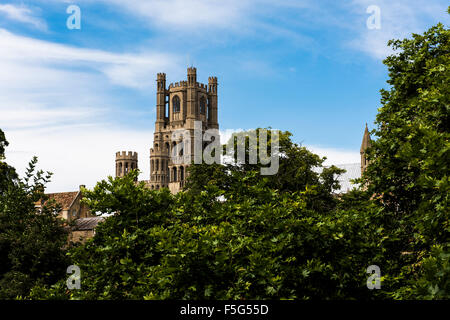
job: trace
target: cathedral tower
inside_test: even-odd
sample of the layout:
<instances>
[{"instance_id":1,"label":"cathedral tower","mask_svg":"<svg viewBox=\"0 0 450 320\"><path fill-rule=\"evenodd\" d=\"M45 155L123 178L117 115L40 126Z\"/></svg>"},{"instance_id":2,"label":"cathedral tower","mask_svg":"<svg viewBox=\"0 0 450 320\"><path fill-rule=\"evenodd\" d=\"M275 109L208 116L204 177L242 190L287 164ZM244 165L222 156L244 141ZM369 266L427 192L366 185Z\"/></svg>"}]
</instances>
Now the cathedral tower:
<instances>
[{"instance_id":1,"label":"cathedral tower","mask_svg":"<svg viewBox=\"0 0 450 320\"><path fill-rule=\"evenodd\" d=\"M166 87L166 76L163 72L157 74L156 120L153 146L150 150L150 180L148 184L151 189L159 189L167 186L173 193L180 191L184 186L186 178L186 169L193 160L194 142L194 129L195 121L202 121L202 133L209 129L219 129L218 120L218 96L217 89L218 85L216 77L209 77L208 85L197 82L197 69L190 66L187 70L187 80L173 83ZM184 138L173 133L186 130L190 133L191 141L187 143L183 142ZM186 154L190 154L191 159L186 159ZM192 151L186 153L187 147ZM183 159L181 165L178 160Z\"/></svg>"}]
</instances>

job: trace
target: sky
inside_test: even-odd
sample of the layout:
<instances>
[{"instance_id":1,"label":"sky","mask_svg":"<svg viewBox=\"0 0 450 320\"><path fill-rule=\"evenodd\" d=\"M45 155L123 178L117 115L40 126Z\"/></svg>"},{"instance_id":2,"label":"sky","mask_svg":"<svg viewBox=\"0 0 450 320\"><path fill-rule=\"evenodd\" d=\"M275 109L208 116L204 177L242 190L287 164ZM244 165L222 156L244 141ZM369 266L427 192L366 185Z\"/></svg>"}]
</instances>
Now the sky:
<instances>
[{"instance_id":1,"label":"sky","mask_svg":"<svg viewBox=\"0 0 450 320\"><path fill-rule=\"evenodd\" d=\"M387 70L381 61L392 52L386 43L389 39L410 37L411 33L420 33L439 22L449 26L448 1L434 0L352 0L345 1L297 0L96 0L60 1L52 0L16 1L0 0L0 126L10 143L5 159L22 174L33 156L38 156L40 169L53 172L52 182L48 185L47 192L76 191L81 184L92 188L97 181L115 173L115 151L136 151L139 155L140 179L149 180L149 150L152 145L155 118L156 90L156 73L166 72L168 83L185 80L187 66L197 67L198 82L207 83L209 75L219 77L219 122L224 141L233 131L264 127L290 131L294 141L327 158L326 164L346 164L360 162L359 150L366 122L372 130L380 99L379 90L387 87ZM80 29L68 28L67 23L74 11L67 10L72 4L80 8ZM379 9L379 20L374 18L373 6Z\"/></svg>"}]
</instances>

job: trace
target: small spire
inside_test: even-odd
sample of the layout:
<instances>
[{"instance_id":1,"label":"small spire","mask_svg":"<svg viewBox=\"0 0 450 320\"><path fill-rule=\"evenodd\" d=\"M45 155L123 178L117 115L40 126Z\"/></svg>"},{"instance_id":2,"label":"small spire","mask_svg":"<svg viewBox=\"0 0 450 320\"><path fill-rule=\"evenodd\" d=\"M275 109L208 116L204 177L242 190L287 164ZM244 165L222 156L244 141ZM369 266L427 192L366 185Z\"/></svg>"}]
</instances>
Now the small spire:
<instances>
[{"instance_id":1,"label":"small spire","mask_svg":"<svg viewBox=\"0 0 450 320\"><path fill-rule=\"evenodd\" d=\"M365 129L362 142L360 151L363 152L369 147L370 147L371 143L370 133L369 132L367 122L365 128Z\"/></svg>"}]
</instances>

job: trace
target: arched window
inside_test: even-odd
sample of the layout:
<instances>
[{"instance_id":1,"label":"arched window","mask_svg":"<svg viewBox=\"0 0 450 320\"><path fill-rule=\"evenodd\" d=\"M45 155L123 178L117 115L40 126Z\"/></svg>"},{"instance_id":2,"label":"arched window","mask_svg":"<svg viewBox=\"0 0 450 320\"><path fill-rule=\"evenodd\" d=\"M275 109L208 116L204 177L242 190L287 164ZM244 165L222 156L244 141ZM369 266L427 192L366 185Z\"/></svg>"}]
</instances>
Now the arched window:
<instances>
[{"instance_id":1,"label":"arched window","mask_svg":"<svg viewBox=\"0 0 450 320\"><path fill-rule=\"evenodd\" d=\"M200 102L200 114L206 114L206 102L204 97L201 97Z\"/></svg>"},{"instance_id":2,"label":"arched window","mask_svg":"<svg viewBox=\"0 0 450 320\"><path fill-rule=\"evenodd\" d=\"M181 166L180 169L180 181L184 181L184 167Z\"/></svg>"},{"instance_id":3,"label":"arched window","mask_svg":"<svg viewBox=\"0 0 450 320\"><path fill-rule=\"evenodd\" d=\"M123 167L122 169L122 163L119 163L119 175L122 175L122 171Z\"/></svg>"},{"instance_id":4,"label":"arched window","mask_svg":"<svg viewBox=\"0 0 450 320\"><path fill-rule=\"evenodd\" d=\"M180 111L180 100L178 96L174 96L173 100L172 98L172 102L173 112L175 113L179 113Z\"/></svg>"},{"instance_id":5,"label":"arched window","mask_svg":"<svg viewBox=\"0 0 450 320\"><path fill-rule=\"evenodd\" d=\"M166 142L165 145L166 150L169 151L170 150L170 146L169 142Z\"/></svg>"},{"instance_id":6,"label":"arched window","mask_svg":"<svg viewBox=\"0 0 450 320\"><path fill-rule=\"evenodd\" d=\"M178 180L177 173L177 168L175 167L173 167L172 181L174 182Z\"/></svg>"}]
</instances>

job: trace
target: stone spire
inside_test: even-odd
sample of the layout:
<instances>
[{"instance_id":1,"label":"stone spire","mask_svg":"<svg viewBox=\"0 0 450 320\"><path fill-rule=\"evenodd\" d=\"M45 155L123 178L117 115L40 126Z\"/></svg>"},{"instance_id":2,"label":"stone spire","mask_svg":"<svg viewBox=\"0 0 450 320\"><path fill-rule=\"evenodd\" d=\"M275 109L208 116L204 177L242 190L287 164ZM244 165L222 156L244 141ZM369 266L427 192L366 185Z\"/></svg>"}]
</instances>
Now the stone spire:
<instances>
[{"instance_id":1,"label":"stone spire","mask_svg":"<svg viewBox=\"0 0 450 320\"><path fill-rule=\"evenodd\" d=\"M370 135L368 128L367 123L366 124L362 142L360 151L361 159L361 175L364 173L369 163L366 156L366 150L372 145Z\"/></svg>"},{"instance_id":2,"label":"stone spire","mask_svg":"<svg viewBox=\"0 0 450 320\"><path fill-rule=\"evenodd\" d=\"M360 151L361 153L365 153L365 150L369 147L371 146L371 141L370 134L368 129L367 122L365 128L365 129L362 142Z\"/></svg>"}]
</instances>

